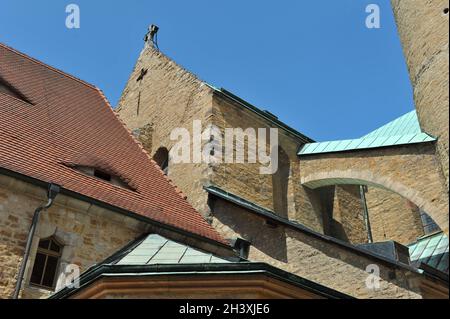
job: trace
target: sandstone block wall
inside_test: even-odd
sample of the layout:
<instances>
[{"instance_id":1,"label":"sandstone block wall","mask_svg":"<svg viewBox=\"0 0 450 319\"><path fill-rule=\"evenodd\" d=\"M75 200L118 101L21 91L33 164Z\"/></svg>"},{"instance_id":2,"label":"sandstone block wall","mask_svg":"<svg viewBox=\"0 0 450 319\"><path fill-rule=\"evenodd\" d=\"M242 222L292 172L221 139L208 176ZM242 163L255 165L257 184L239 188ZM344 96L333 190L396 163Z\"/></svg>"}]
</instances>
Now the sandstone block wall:
<instances>
[{"instance_id":1,"label":"sandstone block wall","mask_svg":"<svg viewBox=\"0 0 450 319\"><path fill-rule=\"evenodd\" d=\"M424 230L420 215L420 210L415 204L395 193L382 189L373 187L369 187L366 197L370 220L373 238L375 242L379 242L389 240L393 240L405 245L415 242L420 237L424 236Z\"/></svg>"},{"instance_id":2,"label":"sandstone block wall","mask_svg":"<svg viewBox=\"0 0 450 319\"><path fill-rule=\"evenodd\" d=\"M333 206L331 220L330 235L336 238L355 244L367 243L368 240L367 231L364 219L364 211L360 195L360 190L358 185L338 185L334 187Z\"/></svg>"},{"instance_id":3,"label":"sandstone block wall","mask_svg":"<svg viewBox=\"0 0 450 319\"><path fill-rule=\"evenodd\" d=\"M367 256L362 255L343 247L317 238L311 235L281 226L275 227L266 224L264 219L220 199L215 199L212 204L215 213L213 226L226 237L238 236L251 242L251 246L248 259L252 261L266 262L280 268L358 298L419 298L426 297L412 279L418 279L419 274L413 274L407 270L394 267ZM367 288L366 283L367 277L366 266L376 264L380 269L381 280L379 289L373 290Z\"/></svg>"},{"instance_id":4,"label":"sandstone block wall","mask_svg":"<svg viewBox=\"0 0 450 319\"><path fill-rule=\"evenodd\" d=\"M130 77L125 89L122 94L117 110L118 115L141 142L148 153L152 156L162 147L170 151L177 141L170 140L170 133L177 128L187 128L192 138L193 120L201 120L204 128L211 122L211 106L212 94L211 89L193 75L153 48L150 47L142 51ZM208 214L206 202L206 194L203 190L203 186L208 178L210 169L207 164L200 163L184 164L175 164L169 160L168 176L185 194L189 202L207 218ZM143 69L147 72L143 78L137 81Z\"/></svg>"},{"instance_id":5,"label":"sandstone block wall","mask_svg":"<svg viewBox=\"0 0 450 319\"><path fill-rule=\"evenodd\" d=\"M415 241L425 234L420 215L420 211L418 207L410 201L391 191L376 187L367 187L367 191L365 195L373 241L378 242L393 240L405 245L407 245ZM325 234L344 241L355 244L368 243L368 233L363 214L364 210L361 199L359 185L334 185L320 188L312 191L318 193L323 204L325 229Z\"/></svg>"},{"instance_id":6,"label":"sandstone block wall","mask_svg":"<svg viewBox=\"0 0 450 319\"><path fill-rule=\"evenodd\" d=\"M339 179L339 183L360 184L384 188L396 193L409 200L429 214L444 232L448 232L448 191L440 178L441 174L439 166L436 161L434 143L428 143L379 149L330 154L325 154L302 157L300 163L301 184L313 188L326 186L328 180L333 186Z\"/></svg>"},{"instance_id":7,"label":"sandstone block wall","mask_svg":"<svg viewBox=\"0 0 450 319\"><path fill-rule=\"evenodd\" d=\"M416 107L422 129L428 133L439 138L437 150L437 155L439 159L444 177L442 182L446 184L448 192L449 168L449 80L449 0L391 0L405 57L409 70L410 78L413 88Z\"/></svg>"},{"instance_id":8,"label":"sandstone block wall","mask_svg":"<svg viewBox=\"0 0 450 319\"><path fill-rule=\"evenodd\" d=\"M223 132L228 128L240 128L244 130L251 127L257 132L259 128L265 128L268 140L270 128L278 128L278 170L272 175L260 174L259 168L264 165L258 162L254 164L228 164L224 163L213 167L213 172L210 182L224 189L258 205L273 211L281 217L297 221L317 231L323 232L323 221L320 203L314 194L308 194L300 185L300 177L298 171L298 164L297 151L302 142L299 138L277 127L256 114L234 103L219 96L215 96L213 100L213 124ZM241 143L245 144L246 155L249 147L247 138ZM270 151L270 144L267 139L266 150Z\"/></svg>"},{"instance_id":9,"label":"sandstone block wall","mask_svg":"<svg viewBox=\"0 0 450 319\"><path fill-rule=\"evenodd\" d=\"M193 120L201 120L203 129L212 123L224 133L225 128L255 128L273 128L270 122L234 103L215 95L213 89L158 51L148 47L142 51L120 100L117 112L129 129L133 131L148 152L153 155L162 147L170 150L176 142L169 139L172 130L180 127L188 129L192 136ZM207 202L207 195L202 187L212 183L270 210L276 211L280 216L293 219L319 231L323 231L323 222L318 200L299 185L298 161L296 153L300 144L299 139L279 129L279 169L275 175L262 175L258 172L262 164L235 164L205 164L201 163L185 164L176 164L169 162L168 176L187 196L188 201L208 219L211 214ZM142 70L148 70L140 81Z\"/></svg>"},{"instance_id":10,"label":"sandstone block wall","mask_svg":"<svg viewBox=\"0 0 450 319\"><path fill-rule=\"evenodd\" d=\"M52 292L31 286L29 281L39 240L54 235L64 245L62 259L63 263L77 264L82 272L94 264L108 257L144 232L146 228L142 223L127 217L59 194L54 205L47 211L42 213L34 238L25 276L23 289L21 294L21 298L41 298L46 297ZM45 191L20 181L0 176L0 298L10 298L14 290L18 271L24 252L27 236L34 211L38 206L46 202Z\"/></svg>"}]
</instances>

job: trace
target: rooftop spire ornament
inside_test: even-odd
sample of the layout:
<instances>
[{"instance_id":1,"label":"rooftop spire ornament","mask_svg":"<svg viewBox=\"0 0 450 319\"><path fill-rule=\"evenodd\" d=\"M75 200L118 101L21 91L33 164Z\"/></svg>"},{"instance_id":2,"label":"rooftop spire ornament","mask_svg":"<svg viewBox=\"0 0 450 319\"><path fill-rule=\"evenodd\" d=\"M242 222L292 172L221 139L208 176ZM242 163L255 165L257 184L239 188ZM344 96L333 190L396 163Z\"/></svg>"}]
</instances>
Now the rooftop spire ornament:
<instances>
[{"instance_id":1,"label":"rooftop spire ornament","mask_svg":"<svg viewBox=\"0 0 450 319\"><path fill-rule=\"evenodd\" d=\"M159 50L157 41L158 43L157 33L159 29L159 27L155 25L151 24L153 25L149 26L148 31L145 36L144 38L145 44L146 46L150 46L155 48Z\"/></svg>"}]
</instances>

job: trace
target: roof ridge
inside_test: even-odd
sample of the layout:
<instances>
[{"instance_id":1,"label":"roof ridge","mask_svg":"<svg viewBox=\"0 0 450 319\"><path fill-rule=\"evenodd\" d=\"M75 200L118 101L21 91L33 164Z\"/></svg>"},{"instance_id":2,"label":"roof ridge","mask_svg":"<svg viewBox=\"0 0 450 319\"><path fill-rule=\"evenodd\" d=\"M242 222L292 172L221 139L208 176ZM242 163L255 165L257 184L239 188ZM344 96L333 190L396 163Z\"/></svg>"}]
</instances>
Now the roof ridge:
<instances>
[{"instance_id":1,"label":"roof ridge","mask_svg":"<svg viewBox=\"0 0 450 319\"><path fill-rule=\"evenodd\" d=\"M210 85L198 75L191 70L179 63L174 59L165 53L160 50L156 49L152 47L144 47L141 53L141 54L147 50L151 50L158 54L163 58L174 64L175 66L176 67L187 73L191 76L197 81L210 87L212 86Z\"/></svg>"},{"instance_id":2,"label":"roof ridge","mask_svg":"<svg viewBox=\"0 0 450 319\"><path fill-rule=\"evenodd\" d=\"M26 181L32 181L41 186L50 181L60 184L70 195L119 213L170 231L174 231L184 236L194 236L229 247L229 243L209 222L206 218L187 201L185 196L164 174L155 161L151 160L151 149L148 154L143 146L116 114L109 101L100 88L77 80L36 60L1 44L0 49L1 54L0 67L10 68L11 74L18 77L17 84L26 83L33 97L38 97L45 93L49 95L47 100L40 101L55 112L58 117L57 134L63 136L55 147L53 134L49 134L48 110L37 108L23 113L23 101L11 98L9 94L1 99L0 115L0 126L6 130L6 144L0 147L0 170L5 170L10 174ZM61 160L78 158L83 159L84 154L89 154L101 165L103 160L117 168L120 176L129 178L141 192L131 192L126 188L112 187L110 183L78 174L61 164ZM8 133L12 128L26 133L20 144ZM41 82L50 79L48 90L42 93ZM59 89L64 90L64 95L57 94ZM24 158L24 153L27 160L14 160ZM73 104L74 99L80 101Z\"/></svg>"},{"instance_id":3,"label":"roof ridge","mask_svg":"<svg viewBox=\"0 0 450 319\"><path fill-rule=\"evenodd\" d=\"M413 121L418 118L417 117L417 113L415 109L414 109L397 117L390 121L386 122L377 128L364 135L360 137L361 139L369 137L373 137L376 133L379 133L387 128L391 128L393 126L397 126L402 125L406 122L407 123ZM408 135L401 132L403 131L401 131L397 134L391 136L404 135ZM398 131L398 127L395 132L397 133ZM427 133L425 132L421 131L423 132L421 133ZM412 117L411 119L408 117ZM415 134L419 133L417 132L418 133L413 133Z\"/></svg>"},{"instance_id":4,"label":"roof ridge","mask_svg":"<svg viewBox=\"0 0 450 319\"><path fill-rule=\"evenodd\" d=\"M0 43L0 47L2 47L24 58L28 59L28 60L37 64L45 67L53 71L62 75L78 82L92 89L98 88L94 85L74 76L68 73L50 65L34 58L9 46L1 42Z\"/></svg>"}]
</instances>

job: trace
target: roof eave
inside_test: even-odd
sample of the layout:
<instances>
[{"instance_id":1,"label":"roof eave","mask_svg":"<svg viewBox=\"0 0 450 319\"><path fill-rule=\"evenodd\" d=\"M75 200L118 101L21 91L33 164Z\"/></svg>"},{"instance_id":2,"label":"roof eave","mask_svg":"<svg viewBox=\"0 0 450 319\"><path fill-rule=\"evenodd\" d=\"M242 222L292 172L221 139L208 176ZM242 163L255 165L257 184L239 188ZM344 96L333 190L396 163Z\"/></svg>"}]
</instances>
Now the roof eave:
<instances>
[{"instance_id":1,"label":"roof eave","mask_svg":"<svg viewBox=\"0 0 450 319\"><path fill-rule=\"evenodd\" d=\"M205 264L166 264L144 265L100 265L89 273L80 276L80 288L71 288L67 287L57 292L48 298L53 299L63 299L68 298L76 293L80 290L90 285L102 277L145 276L154 275L193 275L197 276L204 275L245 275L257 273L261 273L284 282L291 284L323 297L335 299L353 299L353 297L285 271L264 263L257 263L248 262L244 263Z\"/></svg>"},{"instance_id":2,"label":"roof eave","mask_svg":"<svg viewBox=\"0 0 450 319\"><path fill-rule=\"evenodd\" d=\"M213 245L222 248L232 251L233 249L230 245L202 236L174 226L163 223L142 215L107 203L67 189L61 186L60 190L60 194L64 195L101 207L118 213L146 223L148 223L166 230L175 232L183 236L190 237ZM29 176L1 167L0 168L0 174L19 179L20 180L44 189L48 189L50 182L45 181Z\"/></svg>"},{"instance_id":3,"label":"roof eave","mask_svg":"<svg viewBox=\"0 0 450 319\"><path fill-rule=\"evenodd\" d=\"M259 209L251 209L247 206L240 205L239 202L231 200L227 194L231 194L215 186L209 186L204 189L213 195L245 208L250 212L255 214L263 218L266 218L277 224L287 227L300 232L306 233L319 239L352 251L356 254L376 259L379 261L394 267L403 269L420 275L424 275L416 268L406 264L393 260L358 247L335 238L317 232L305 226L276 215L274 212L270 212L263 208ZM238 197L236 194L232 196ZM241 199L242 201L246 201L245 199Z\"/></svg>"},{"instance_id":4,"label":"roof eave","mask_svg":"<svg viewBox=\"0 0 450 319\"><path fill-rule=\"evenodd\" d=\"M277 119L273 117L268 115L268 114L257 107L249 103L230 92L222 88L217 88L211 85L206 83L213 91L216 94L237 104L252 112L257 114L275 126L282 129L286 132L292 135L297 139L299 139L301 143L313 143L314 140L301 133Z\"/></svg>"}]
</instances>

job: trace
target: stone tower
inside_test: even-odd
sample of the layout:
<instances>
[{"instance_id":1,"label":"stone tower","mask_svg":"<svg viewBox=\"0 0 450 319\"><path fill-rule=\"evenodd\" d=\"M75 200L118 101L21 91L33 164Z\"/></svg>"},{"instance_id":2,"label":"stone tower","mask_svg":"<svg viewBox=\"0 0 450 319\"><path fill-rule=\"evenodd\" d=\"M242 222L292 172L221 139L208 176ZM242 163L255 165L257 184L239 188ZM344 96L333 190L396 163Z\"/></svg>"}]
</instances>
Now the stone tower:
<instances>
[{"instance_id":1,"label":"stone tower","mask_svg":"<svg viewBox=\"0 0 450 319\"><path fill-rule=\"evenodd\" d=\"M237 210L227 205L218 205L211 198L221 191L221 195L247 205L288 220L297 222L316 231L353 243L363 243L367 241L366 227L363 220L359 185L332 186L316 191L303 186L301 178L302 166L306 162L299 158L297 153L300 147L311 140L283 123L274 115L269 112L259 109L229 92L209 85L173 61L152 44L146 43L138 59L120 100L117 113L140 141L148 152L186 196L189 202L221 231L225 228L220 225L249 225L248 220L241 220L245 214L239 214L232 220L230 211ZM234 148L240 142L247 145L244 153L256 147L248 147L249 137L244 134L249 130L278 128L278 170L273 174L260 174L261 163L227 163L207 164L200 162L176 163L171 156L179 137L171 138L172 133L180 128L187 130L192 135L194 129L192 124L199 120L204 128L210 124L218 128L223 136L228 128L241 129L242 134L234 136ZM393 239L406 244L423 235L423 230L418 212L410 207L406 199L387 190L373 189L367 195L367 202L372 213L371 220L375 240ZM221 233L228 238L235 237L228 228ZM389 223L386 223L385 211L389 211ZM193 140L188 151L193 152Z\"/></svg>"},{"instance_id":2,"label":"stone tower","mask_svg":"<svg viewBox=\"0 0 450 319\"><path fill-rule=\"evenodd\" d=\"M449 167L449 74L449 12L449 0L392 0L392 5L398 28L413 88L416 107L422 129L438 138L437 157L440 163L448 191Z\"/></svg>"},{"instance_id":3,"label":"stone tower","mask_svg":"<svg viewBox=\"0 0 450 319\"><path fill-rule=\"evenodd\" d=\"M323 233L323 222L318 206L316 196L309 194L300 186L297 152L300 145L311 140L278 120L276 116L266 111L260 110L225 90L213 87L180 66L152 45L146 45L140 55L120 100L117 112L120 117L142 143L149 154L161 165L165 162L169 163L166 171L168 176L183 192L191 204L207 218L211 219L211 210L208 204L208 193L204 188L209 185L214 185L231 193L237 194L266 209L278 212L282 217L296 220L318 231ZM216 165L195 162L192 154L191 163L178 163L174 166L168 151L172 150L176 143L171 137L172 133L180 128L186 129L193 136L195 121L200 121L203 129L212 124L222 132L227 128L235 128L242 129L242 134L234 137L236 144L238 140L245 145L245 156L247 156L249 138L246 134L248 128L259 130L278 129L279 145L278 164L279 168L275 174L259 174L261 163L236 163L228 164L223 161ZM193 154L194 146L192 138L190 148Z\"/></svg>"}]
</instances>

